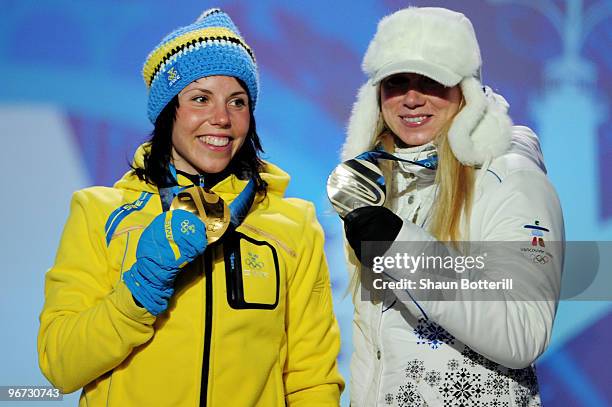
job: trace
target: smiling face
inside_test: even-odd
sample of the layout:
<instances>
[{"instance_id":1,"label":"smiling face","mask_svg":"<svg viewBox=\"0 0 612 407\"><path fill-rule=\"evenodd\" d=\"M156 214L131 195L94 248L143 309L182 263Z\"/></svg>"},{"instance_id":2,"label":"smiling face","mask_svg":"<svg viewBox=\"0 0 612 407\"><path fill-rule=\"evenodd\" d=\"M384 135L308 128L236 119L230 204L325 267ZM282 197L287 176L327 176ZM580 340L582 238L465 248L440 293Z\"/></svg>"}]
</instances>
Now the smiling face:
<instances>
[{"instance_id":1,"label":"smiling face","mask_svg":"<svg viewBox=\"0 0 612 407\"><path fill-rule=\"evenodd\" d=\"M382 114L386 124L395 135L404 143L410 146L417 146L425 144L433 140L441 130L454 116L459 110L462 98L460 88L456 86L449 88L427 77L412 73L404 73L390 76L382 81L380 87L380 101Z\"/></svg>"},{"instance_id":2,"label":"smiling face","mask_svg":"<svg viewBox=\"0 0 612 407\"><path fill-rule=\"evenodd\" d=\"M178 95L178 102L172 134L172 159L176 169L192 174L201 173L218 173L225 169L245 141L250 125L249 97L246 91L234 77L224 76L211 76L198 79L187 86Z\"/></svg>"}]
</instances>

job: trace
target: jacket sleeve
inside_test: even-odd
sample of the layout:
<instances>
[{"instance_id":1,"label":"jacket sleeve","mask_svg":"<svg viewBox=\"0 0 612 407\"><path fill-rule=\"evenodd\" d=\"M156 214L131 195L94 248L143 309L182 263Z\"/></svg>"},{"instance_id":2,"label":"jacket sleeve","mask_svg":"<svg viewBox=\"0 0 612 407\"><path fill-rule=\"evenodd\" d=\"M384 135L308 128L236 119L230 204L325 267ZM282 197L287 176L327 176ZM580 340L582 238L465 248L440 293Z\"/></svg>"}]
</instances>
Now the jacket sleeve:
<instances>
[{"instance_id":1,"label":"jacket sleeve","mask_svg":"<svg viewBox=\"0 0 612 407\"><path fill-rule=\"evenodd\" d=\"M299 239L300 246L296 253L297 257L297 268L288 282L286 323L288 348L284 374L287 406L338 406L340 393L344 387L344 382L338 371L337 358L340 347L340 334L333 310L330 281L324 250L324 241L322 228L316 220L313 206L308 204L304 229Z\"/></svg>"},{"instance_id":2,"label":"jacket sleeve","mask_svg":"<svg viewBox=\"0 0 612 407\"><path fill-rule=\"evenodd\" d=\"M403 303L416 316L424 315L444 327L450 333L475 351L500 364L510 368L523 368L534 362L545 350L549 342L559 297L564 247L564 229L560 206L556 193L546 177L541 171L516 171L505 178L498 188L482 198L486 202L470 215L481 218L481 237L488 250L484 270L473 271L480 273L479 278L494 282L509 277L514 281L512 290L493 291L484 293L465 289L455 290L451 300L421 301L403 297ZM546 252L551 258L545 265L534 260L532 242L527 225L533 224L536 219L549 230L546 237ZM397 240L422 245L418 253L435 240L430 234L412 223L405 221ZM437 243L438 255L457 255L453 248ZM401 279L403 270L390 271L391 280ZM439 253L440 247L447 247L447 253ZM401 292L395 291L399 299Z\"/></svg>"},{"instance_id":3,"label":"jacket sleeve","mask_svg":"<svg viewBox=\"0 0 612 407\"><path fill-rule=\"evenodd\" d=\"M133 348L149 340L152 336L155 317L135 304L129 290L121 280L114 288L109 276L109 268L102 221L91 220L98 215L91 194L80 190L74 194L68 219L64 229L54 265L45 276L45 302L40 318L40 326L37 344L40 368L49 381L64 393L70 393L84 386L118 365L130 354Z\"/></svg>"}]
</instances>

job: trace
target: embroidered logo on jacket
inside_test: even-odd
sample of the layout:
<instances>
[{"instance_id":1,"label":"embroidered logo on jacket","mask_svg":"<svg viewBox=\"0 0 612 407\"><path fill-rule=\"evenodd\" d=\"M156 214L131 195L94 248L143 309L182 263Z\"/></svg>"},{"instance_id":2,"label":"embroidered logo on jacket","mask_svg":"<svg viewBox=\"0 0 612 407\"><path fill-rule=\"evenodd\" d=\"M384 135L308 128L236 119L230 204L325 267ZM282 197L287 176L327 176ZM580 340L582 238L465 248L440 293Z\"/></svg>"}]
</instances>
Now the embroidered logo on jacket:
<instances>
[{"instance_id":1,"label":"embroidered logo on jacket","mask_svg":"<svg viewBox=\"0 0 612 407\"><path fill-rule=\"evenodd\" d=\"M548 232L550 230L540 225L540 220L535 220L533 225L524 225L524 228L531 230L530 238L531 236L531 245L536 246L545 247L544 238L544 232Z\"/></svg>"},{"instance_id":2,"label":"embroidered logo on jacket","mask_svg":"<svg viewBox=\"0 0 612 407\"><path fill-rule=\"evenodd\" d=\"M553 259L553 255L549 251L545 251L546 244L544 239L545 235L551 230L541 225L539 220L535 220L533 224L529 224L522 226L530 232L529 236L530 240L530 246L520 248L521 252L535 264L544 265L548 263ZM552 251L554 252L554 243Z\"/></svg>"},{"instance_id":3,"label":"embroidered logo on jacket","mask_svg":"<svg viewBox=\"0 0 612 407\"><path fill-rule=\"evenodd\" d=\"M249 268L245 268L242 273L246 276L250 276L263 278L267 278L269 274L267 271L263 271L262 269L265 265L263 261L259 259L259 255L249 251L246 258L245 263Z\"/></svg>"}]
</instances>

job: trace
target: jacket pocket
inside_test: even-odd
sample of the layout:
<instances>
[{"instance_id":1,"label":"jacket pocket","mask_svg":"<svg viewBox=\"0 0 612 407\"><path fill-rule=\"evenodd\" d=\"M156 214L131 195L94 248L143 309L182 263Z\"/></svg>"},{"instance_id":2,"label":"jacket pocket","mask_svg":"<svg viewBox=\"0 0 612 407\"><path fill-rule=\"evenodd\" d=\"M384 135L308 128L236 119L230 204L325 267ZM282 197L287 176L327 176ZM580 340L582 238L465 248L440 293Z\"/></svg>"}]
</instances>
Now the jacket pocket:
<instances>
[{"instance_id":1,"label":"jacket pocket","mask_svg":"<svg viewBox=\"0 0 612 407\"><path fill-rule=\"evenodd\" d=\"M275 248L270 243L252 238L239 232L234 232L224 238L223 248L226 278L228 304L235 309L257 309L272 310L276 308L279 300L280 278L279 259Z\"/></svg>"}]
</instances>

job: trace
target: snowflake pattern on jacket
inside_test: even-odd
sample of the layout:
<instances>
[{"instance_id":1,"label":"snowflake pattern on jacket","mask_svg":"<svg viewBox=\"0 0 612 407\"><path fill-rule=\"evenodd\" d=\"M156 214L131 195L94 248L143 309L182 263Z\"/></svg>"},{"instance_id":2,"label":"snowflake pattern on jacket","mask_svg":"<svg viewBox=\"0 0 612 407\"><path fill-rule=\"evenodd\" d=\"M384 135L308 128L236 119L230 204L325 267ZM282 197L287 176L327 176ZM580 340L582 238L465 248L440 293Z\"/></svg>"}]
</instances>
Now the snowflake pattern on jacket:
<instances>
[{"instance_id":1,"label":"snowflake pattern on jacket","mask_svg":"<svg viewBox=\"0 0 612 407\"><path fill-rule=\"evenodd\" d=\"M539 399L537 378L534 367L529 367L522 369L512 369L499 365L474 351L465 345L460 360L452 359L448 361L446 370L426 369L425 360L413 359L407 362L405 370L407 382L399 386L395 394L389 393L385 395L385 405L402 407L407 406L428 406L422 397L418 389L419 382L423 382L436 389L443 398L444 407L509 407L508 398L514 400L513 406L522 407L542 407ZM488 371L484 374L474 371L477 366L483 367Z\"/></svg>"}]
</instances>

